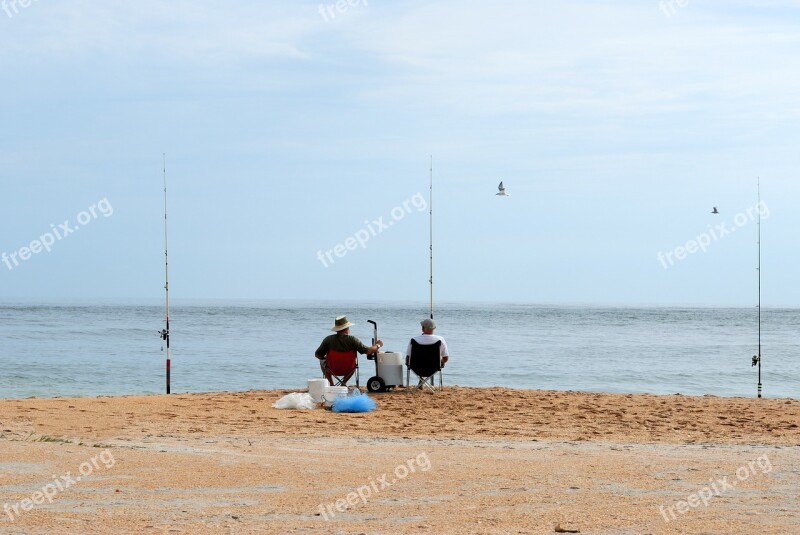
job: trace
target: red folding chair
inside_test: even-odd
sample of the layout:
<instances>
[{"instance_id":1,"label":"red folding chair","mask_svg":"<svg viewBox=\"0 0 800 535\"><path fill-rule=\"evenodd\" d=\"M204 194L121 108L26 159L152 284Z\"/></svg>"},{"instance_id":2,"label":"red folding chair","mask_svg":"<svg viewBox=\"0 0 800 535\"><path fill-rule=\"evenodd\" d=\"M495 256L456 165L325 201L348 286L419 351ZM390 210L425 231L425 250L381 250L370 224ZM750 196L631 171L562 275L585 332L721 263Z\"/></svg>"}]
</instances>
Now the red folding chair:
<instances>
[{"instance_id":1,"label":"red folding chair","mask_svg":"<svg viewBox=\"0 0 800 535\"><path fill-rule=\"evenodd\" d=\"M356 386L360 388L358 366L358 356L356 351L342 352L333 350L329 350L326 357L326 369L336 381L335 386L346 386L347 381L355 374L356 378Z\"/></svg>"}]
</instances>

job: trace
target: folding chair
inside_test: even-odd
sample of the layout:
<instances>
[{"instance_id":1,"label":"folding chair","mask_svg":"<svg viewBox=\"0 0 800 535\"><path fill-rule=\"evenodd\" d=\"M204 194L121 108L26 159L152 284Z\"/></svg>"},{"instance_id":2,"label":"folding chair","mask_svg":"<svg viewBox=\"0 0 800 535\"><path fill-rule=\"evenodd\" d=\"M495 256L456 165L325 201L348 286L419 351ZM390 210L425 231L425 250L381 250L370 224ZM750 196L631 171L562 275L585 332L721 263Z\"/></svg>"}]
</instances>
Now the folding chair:
<instances>
[{"instance_id":1,"label":"folding chair","mask_svg":"<svg viewBox=\"0 0 800 535\"><path fill-rule=\"evenodd\" d=\"M413 372L419 379L419 388L425 387L432 391L436 391L435 382L435 375L438 371L439 377L439 389L442 389L442 371L440 351L441 341L428 345L422 345L411 339L411 353L408 357L407 362L407 385L411 387L410 378L410 373Z\"/></svg>"},{"instance_id":2,"label":"folding chair","mask_svg":"<svg viewBox=\"0 0 800 535\"><path fill-rule=\"evenodd\" d=\"M333 350L329 350L326 357L326 367L335 381L335 386L346 386L347 381L355 374L356 378L356 386L360 387L359 381L358 364L358 356L356 351L342 352Z\"/></svg>"}]
</instances>

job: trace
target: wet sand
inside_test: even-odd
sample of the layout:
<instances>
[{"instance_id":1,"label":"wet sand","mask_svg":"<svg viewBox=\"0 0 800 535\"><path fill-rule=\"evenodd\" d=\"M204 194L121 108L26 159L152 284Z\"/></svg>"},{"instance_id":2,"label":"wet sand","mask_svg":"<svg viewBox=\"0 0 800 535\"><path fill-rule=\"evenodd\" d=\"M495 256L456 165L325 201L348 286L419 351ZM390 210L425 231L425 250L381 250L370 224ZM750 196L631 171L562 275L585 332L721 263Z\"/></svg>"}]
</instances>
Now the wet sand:
<instances>
[{"instance_id":1,"label":"wet sand","mask_svg":"<svg viewBox=\"0 0 800 535\"><path fill-rule=\"evenodd\" d=\"M603 394L450 387L435 395L406 390L376 395L378 411L367 414L335 414L322 408L309 411L276 410L270 405L287 391L124 397L32 399L0 401L0 505L8 505L0 518L0 533L304 533L556 533L555 528L602 534L685 533L796 533L800 520L800 400Z\"/></svg>"}]
</instances>

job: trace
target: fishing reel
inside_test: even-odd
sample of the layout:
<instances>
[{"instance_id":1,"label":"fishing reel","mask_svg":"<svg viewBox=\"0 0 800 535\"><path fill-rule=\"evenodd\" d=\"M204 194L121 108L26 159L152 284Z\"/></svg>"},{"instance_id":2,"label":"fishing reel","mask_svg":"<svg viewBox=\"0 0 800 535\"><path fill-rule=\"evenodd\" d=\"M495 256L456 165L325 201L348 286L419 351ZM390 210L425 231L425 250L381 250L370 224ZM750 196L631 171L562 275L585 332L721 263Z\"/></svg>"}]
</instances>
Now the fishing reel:
<instances>
[{"instance_id":1,"label":"fishing reel","mask_svg":"<svg viewBox=\"0 0 800 535\"><path fill-rule=\"evenodd\" d=\"M166 329L162 329L162 330L158 332L158 334L161 340L167 342L167 347L169 350L169 331ZM164 344L162 343L161 351L163 352L164 348Z\"/></svg>"},{"instance_id":2,"label":"fishing reel","mask_svg":"<svg viewBox=\"0 0 800 535\"><path fill-rule=\"evenodd\" d=\"M760 362L760 358L758 355L754 355L752 358L752 367L753 367L757 366Z\"/></svg>"}]
</instances>

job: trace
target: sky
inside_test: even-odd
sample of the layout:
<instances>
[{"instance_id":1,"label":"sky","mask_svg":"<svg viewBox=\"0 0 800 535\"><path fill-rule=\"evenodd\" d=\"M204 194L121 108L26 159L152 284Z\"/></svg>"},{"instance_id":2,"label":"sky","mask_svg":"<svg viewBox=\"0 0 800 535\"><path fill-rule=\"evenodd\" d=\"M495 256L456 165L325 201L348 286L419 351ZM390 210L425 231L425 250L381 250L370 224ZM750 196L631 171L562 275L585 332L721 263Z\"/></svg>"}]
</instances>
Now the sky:
<instances>
[{"instance_id":1,"label":"sky","mask_svg":"<svg viewBox=\"0 0 800 535\"><path fill-rule=\"evenodd\" d=\"M3 125L0 132L0 300L160 300L164 284L164 195L162 154L166 154L171 298L176 300L221 299L426 302L429 294L429 208L431 157L433 170L434 293L436 302L517 302L551 304L753 306L757 303L758 213L761 217L763 305L800 307L800 285L796 285L800 192L800 1L436 1L347 0L343 2L205 1L34 0L28 5L0 0L0 71ZM501 179L510 196L495 196Z\"/></svg>"}]
</instances>

